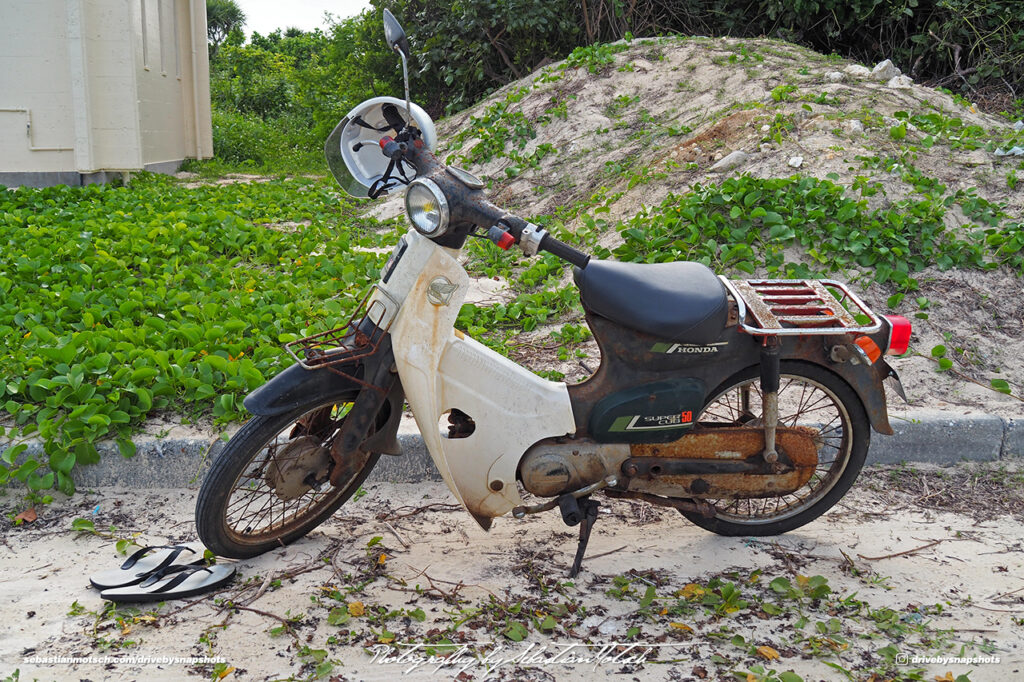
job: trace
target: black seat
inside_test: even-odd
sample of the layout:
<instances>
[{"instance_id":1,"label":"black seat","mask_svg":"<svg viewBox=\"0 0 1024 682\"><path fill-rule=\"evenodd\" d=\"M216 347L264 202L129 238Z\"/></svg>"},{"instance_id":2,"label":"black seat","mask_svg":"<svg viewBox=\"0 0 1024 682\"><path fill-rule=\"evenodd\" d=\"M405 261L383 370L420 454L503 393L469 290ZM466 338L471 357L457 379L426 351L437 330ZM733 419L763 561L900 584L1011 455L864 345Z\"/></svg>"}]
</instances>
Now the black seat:
<instances>
[{"instance_id":1,"label":"black seat","mask_svg":"<svg viewBox=\"0 0 1024 682\"><path fill-rule=\"evenodd\" d=\"M574 275L585 308L622 325L668 340L692 343L708 343L717 340L727 321L728 307L725 287L710 268L695 262L678 262L643 264L613 261L591 260L584 269L574 268Z\"/></svg>"}]
</instances>

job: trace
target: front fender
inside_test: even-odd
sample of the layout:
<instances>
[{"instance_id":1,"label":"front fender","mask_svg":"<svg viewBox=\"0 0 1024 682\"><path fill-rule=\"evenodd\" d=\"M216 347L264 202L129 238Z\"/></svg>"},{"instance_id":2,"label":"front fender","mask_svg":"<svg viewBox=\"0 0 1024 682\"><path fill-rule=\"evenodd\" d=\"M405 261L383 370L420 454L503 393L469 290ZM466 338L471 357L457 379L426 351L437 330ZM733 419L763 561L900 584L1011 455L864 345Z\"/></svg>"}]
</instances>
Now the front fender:
<instances>
[{"instance_id":1,"label":"front fender","mask_svg":"<svg viewBox=\"0 0 1024 682\"><path fill-rule=\"evenodd\" d=\"M256 415L275 416L309 403L312 398L354 399L362 387L356 382L338 373L325 368L309 370L305 369L298 364L294 364L281 372L268 382L248 395L243 402L244 407L251 413ZM340 366L339 370L346 373L355 370L358 376L362 376L362 369L353 363Z\"/></svg>"},{"instance_id":2,"label":"front fender","mask_svg":"<svg viewBox=\"0 0 1024 682\"><path fill-rule=\"evenodd\" d=\"M377 354L387 356L383 359L375 356L351 363L346 363L337 367L338 372L325 368L308 370L295 363L244 398L243 405L251 414L271 416L282 414L314 401L323 403L332 400L339 402L354 402L361 390L370 390L340 373L351 374L361 379L366 373L364 363L394 361L388 344L388 353ZM387 394L375 425L375 429L363 442L363 447L369 450L386 454L397 455L403 452L396 436L404 404L404 391L400 380L396 377Z\"/></svg>"}]
</instances>

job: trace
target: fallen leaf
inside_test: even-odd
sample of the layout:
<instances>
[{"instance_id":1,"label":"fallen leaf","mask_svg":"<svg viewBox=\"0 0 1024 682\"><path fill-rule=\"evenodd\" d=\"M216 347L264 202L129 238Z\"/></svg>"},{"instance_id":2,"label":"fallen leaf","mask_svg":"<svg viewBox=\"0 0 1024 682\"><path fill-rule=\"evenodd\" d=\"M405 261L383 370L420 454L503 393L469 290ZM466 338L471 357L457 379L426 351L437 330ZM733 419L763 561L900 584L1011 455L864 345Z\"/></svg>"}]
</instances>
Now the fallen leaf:
<instances>
[{"instance_id":1,"label":"fallen leaf","mask_svg":"<svg viewBox=\"0 0 1024 682\"><path fill-rule=\"evenodd\" d=\"M37 520L38 516L34 508L28 508L23 511L13 518L16 521L20 521L26 523L31 523Z\"/></svg>"},{"instance_id":2,"label":"fallen leaf","mask_svg":"<svg viewBox=\"0 0 1024 682\"><path fill-rule=\"evenodd\" d=\"M387 559L387 555L383 553L381 553L378 559L377 563L382 566L385 565Z\"/></svg>"},{"instance_id":3,"label":"fallen leaf","mask_svg":"<svg viewBox=\"0 0 1024 682\"><path fill-rule=\"evenodd\" d=\"M684 586L681 590L677 591L676 595L681 596L688 600L703 596L706 592L705 588L695 583L691 583Z\"/></svg>"},{"instance_id":4,"label":"fallen leaf","mask_svg":"<svg viewBox=\"0 0 1024 682\"><path fill-rule=\"evenodd\" d=\"M349 603L347 607L349 614L355 617L363 616L365 612L365 608L362 602L357 601Z\"/></svg>"},{"instance_id":5,"label":"fallen leaf","mask_svg":"<svg viewBox=\"0 0 1024 682\"><path fill-rule=\"evenodd\" d=\"M670 627L687 632L693 632L693 628L683 623L675 622L671 622Z\"/></svg>"},{"instance_id":6,"label":"fallen leaf","mask_svg":"<svg viewBox=\"0 0 1024 682\"><path fill-rule=\"evenodd\" d=\"M233 672L235 669L235 667L230 667L225 669L218 674L218 679L223 679Z\"/></svg>"},{"instance_id":7,"label":"fallen leaf","mask_svg":"<svg viewBox=\"0 0 1024 682\"><path fill-rule=\"evenodd\" d=\"M761 646L756 649L757 653L765 659L771 661L777 660L781 657L777 650L769 646Z\"/></svg>"},{"instance_id":8,"label":"fallen leaf","mask_svg":"<svg viewBox=\"0 0 1024 682\"><path fill-rule=\"evenodd\" d=\"M955 682L955 679L951 671L947 671L945 675L941 676L935 676L935 682Z\"/></svg>"}]
</instances>

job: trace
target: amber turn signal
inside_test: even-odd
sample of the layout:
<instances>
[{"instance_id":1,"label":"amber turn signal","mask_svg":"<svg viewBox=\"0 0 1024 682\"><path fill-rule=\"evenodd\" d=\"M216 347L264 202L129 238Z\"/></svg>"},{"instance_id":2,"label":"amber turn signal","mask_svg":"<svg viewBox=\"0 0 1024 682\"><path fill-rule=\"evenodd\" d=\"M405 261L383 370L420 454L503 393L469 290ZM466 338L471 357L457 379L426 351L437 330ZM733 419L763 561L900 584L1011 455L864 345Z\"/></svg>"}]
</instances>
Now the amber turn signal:
<instances>
[{"instance_id":1,"label":"amber turn signal","mask_svg":"<svg viewBox=\"0 0 1024 682\"><path fill-rule=\"evenodd\" d=\"M882 353L878 345L870 338L866 336L860 336L855 341L855 343L864 353L872 365L878 360Z\"/></svg>"}]
</instances>

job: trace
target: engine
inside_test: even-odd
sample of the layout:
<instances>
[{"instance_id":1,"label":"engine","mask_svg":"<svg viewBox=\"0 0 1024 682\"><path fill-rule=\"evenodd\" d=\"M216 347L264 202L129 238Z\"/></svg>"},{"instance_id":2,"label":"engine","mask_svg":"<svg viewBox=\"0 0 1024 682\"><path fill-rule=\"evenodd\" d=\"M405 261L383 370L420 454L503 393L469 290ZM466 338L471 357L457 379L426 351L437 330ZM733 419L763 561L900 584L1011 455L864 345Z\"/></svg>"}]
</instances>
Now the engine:
<instances>
[{"instance_id":1,"label":"engine","mask_svg":"<svg viewBox=\"0 0 1024 682\"><path fill-rule=\"evenodd\" d=\"M523 485L530 493L544 497L551 497L579 489L597 482L612 474L619 476L623 462L631 456L629 444L601 444L589 439L568 440L564 439L546 439L531 447L522 458L519 471Z\"/></svg>"}]
</instances>

